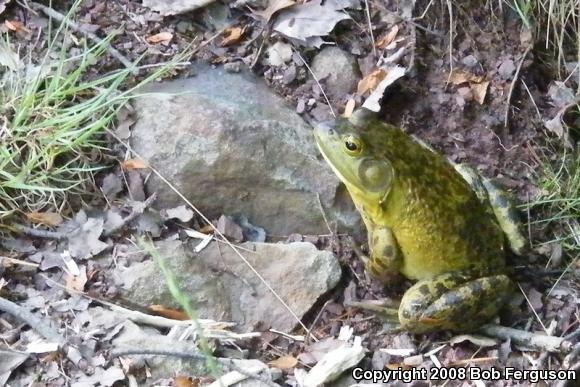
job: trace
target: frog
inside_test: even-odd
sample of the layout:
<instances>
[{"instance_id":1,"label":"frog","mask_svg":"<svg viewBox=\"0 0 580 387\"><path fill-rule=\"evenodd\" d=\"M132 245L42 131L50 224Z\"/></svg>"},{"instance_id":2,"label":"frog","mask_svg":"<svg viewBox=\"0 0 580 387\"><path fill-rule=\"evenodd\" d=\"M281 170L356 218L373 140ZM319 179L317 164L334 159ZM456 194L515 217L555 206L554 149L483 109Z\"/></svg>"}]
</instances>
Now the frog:
<instances>
[{"instance_id":1,"label":"frog","mask_svg":"<svg viewBox=\"0 0 580 387\"><path fill-rule=\"evenodd\" d=\"M417 334L443 331L470 332L493 320L514 295L515 287L508 274L506 259L509 250L520 256L527 250L527 240L521 232L519 215L508 193L491 180L483 177L468 165L453 163L424 143L399 128L381 121L376 116L356 113L349 118L340 117L314 126L314 137L321 154L335 174L345 185L366 227L369 251L369 257L363 256L365 270L370 276L386 284L401 276L416 282L403 294L397 307L384 309L384 314L398 321L400 329Z\"/></svg>"}]
</instances>

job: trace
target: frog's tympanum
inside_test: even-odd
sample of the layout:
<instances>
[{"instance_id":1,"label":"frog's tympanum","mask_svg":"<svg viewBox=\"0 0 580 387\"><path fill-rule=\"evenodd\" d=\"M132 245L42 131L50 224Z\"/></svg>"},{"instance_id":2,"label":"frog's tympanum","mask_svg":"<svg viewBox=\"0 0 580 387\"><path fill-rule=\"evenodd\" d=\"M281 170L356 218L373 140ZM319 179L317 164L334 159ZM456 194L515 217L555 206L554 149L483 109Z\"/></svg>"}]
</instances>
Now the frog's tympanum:
<instances>
[{"instance_id":1,"label":"frog's tympanum","mask_svg":"<svg viewBox=\"0 0 580 387\"><path fill-rule=\"evenodd\" d=\"M512 281L505 274L505 245L519 255L527 243L518 230L517 214L503 191L468 167L452 164L443 157L399 129L373 119L351 118L320 124L315 129L316 141L323 155L333 170L346 186L367 227L370 256L365 263L366 271L378 280L387 281L399 273L410 279L418 281L403 296L396 316L402 328L415 334L442 330L465 331L473 330L492 319L514 292Z\"/></svg>"}]
</instances>

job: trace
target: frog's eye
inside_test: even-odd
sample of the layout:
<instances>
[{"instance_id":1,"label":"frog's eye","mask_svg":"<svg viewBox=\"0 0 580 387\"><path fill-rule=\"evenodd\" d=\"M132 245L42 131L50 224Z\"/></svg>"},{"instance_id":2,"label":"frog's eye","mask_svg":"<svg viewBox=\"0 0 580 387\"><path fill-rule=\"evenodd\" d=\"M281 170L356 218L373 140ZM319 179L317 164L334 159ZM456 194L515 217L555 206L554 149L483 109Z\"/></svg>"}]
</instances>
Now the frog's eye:
<instances>
[{"instance_id":1,"label":"frog's eye","mask_svg":"<svg viewBox=\"0 0 580 387\"><path fill-rule=\"evenodd\" d=\"M348 135L343 138L343 140L345 149L348 154L353 155L357 155L361 153L362 149L362 143L359 138L356 137L352 135Z\"/></svg>"}]
</instances>

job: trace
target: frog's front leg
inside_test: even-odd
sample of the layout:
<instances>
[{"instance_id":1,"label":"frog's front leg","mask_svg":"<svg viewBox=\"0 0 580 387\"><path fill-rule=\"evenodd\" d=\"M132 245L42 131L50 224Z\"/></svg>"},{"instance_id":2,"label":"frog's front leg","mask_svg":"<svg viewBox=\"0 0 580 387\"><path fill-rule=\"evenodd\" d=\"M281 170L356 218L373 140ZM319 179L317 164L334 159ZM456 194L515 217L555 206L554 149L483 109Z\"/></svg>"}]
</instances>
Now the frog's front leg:
<instances>
[{"instance_id":1,"label":"frog's front leg","mask_svg":"<svg viewBox=\"0 0 580 387\"><path fill-rule=\"evenodd\" d=\"M422 333L441 330L463 331L467 332L476 329L484 323L492 319L509 299L514 289L511 280L503 274L493 275L480 278L467 272L459 272L440 275L430 279L420 281L411 287L403 296L399 310L399 318L402 328L413 333Z\"/></svg>"},{"instance_id":2,"label":"frog's front leg","mask_svg":"<svg viewBox=\"0 0 580 387\"><path fill-rule=\"evenodd\" d=\"M368 241L370 249L370 259L365 264L365 268L368 273L376 279L386 283L394 279L394 277L399 275L399 270L402 264L403 259L396 239L391 229L386 226L376 226L368 228Z\"/></svg>"}]
</instances>

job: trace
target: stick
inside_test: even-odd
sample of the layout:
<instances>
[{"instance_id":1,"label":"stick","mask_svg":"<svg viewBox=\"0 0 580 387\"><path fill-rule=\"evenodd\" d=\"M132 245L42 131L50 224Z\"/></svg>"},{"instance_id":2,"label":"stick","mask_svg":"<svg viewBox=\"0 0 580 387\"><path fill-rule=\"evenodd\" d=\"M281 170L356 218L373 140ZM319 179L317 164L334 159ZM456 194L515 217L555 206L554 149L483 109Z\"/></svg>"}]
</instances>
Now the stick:
<instances>
[{"instance_id":1,"label":"stick","mask_svg":"<svg viewBox=\"0 0 580 387\"><path fill-rule=\"evenodd\" d=\"M72 20L71 20L64 15L51 8L44 5L32 2L28 4L35 10L40 11L49 17L61 23L65 23L69 27L75 31L83 34L90 40L98 44L102 44L103 40L93 33L87 30L83 27ZM127 68L135 67L133 63L123 56L120 52L110 45L106 45L106 49L109 54L123 64Z\"/></svg>"},{"instance_id":2,"label":"stick","mask_svg":"<svg viewBox=\"0 0 580 387\"><path fill-rule=\"evenodd\" d=\"M511 101L512 94L516 83L519 78L520 71L524 61L528 54L532 48L532 44L526 48L526 49L521 58L515 73L514 78L510 86L507 98L507 106L506 111L504 117L504 129L508 127L509 116ZM505 134L507 134L507 130L504 130L504 140L505 138Z\"/></svg>"},{"instance_id":3,"label":"stick","mask_svg":"<svg viewBox=\"0 0 580 387\"><path fill-rule=\"evenodd\" d=\"M45 338L51 342L55 342L62 346L66 341L64 337L60 335L50 322L44 321L29 311L18 305L1 297L0 298L0 311L3 311L12 315L19 320L23 321Z\"/></svg>"},{"instance_id":4,"label":"stick","mask_svg":"<svg viewBox=\"0 0 580 387\"><path fill-rule=\"evenodd\" d=\"M185 348L190 346L182 342L175 342L170 349L165 341L161 341L155 344L154 340L136 340L130 342L124 343L123 346L115 348L109 353L111 357L118 357L130 355L149 355L170 356L184 358L189 358L200 361L206 361L211 355L204 354L194 349ZM214 360L232 370L236 371L245 376L252 379L258 380L272 387L280 387L275 383L273 383L270 379L255 373L248 372L236 365L233 359L225 358L213 358Z\"/></svg>"},{"instance_id":5,"label":"stick","mask_svg":"<svg viewBox=\"0 0 580 387\"><path fill-rule=\"evenodd\" d=\"M506 340L509 339L515 344L524 346L539 351L543 351L559 353L569 353L572 349L572 343L564 338L537 334L521 330L490 324L482 327L479 331L484 334L489 336Z\"/></svg>"}]
</instances>

